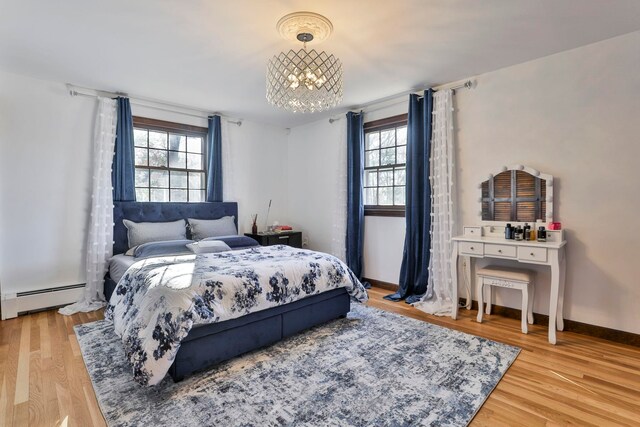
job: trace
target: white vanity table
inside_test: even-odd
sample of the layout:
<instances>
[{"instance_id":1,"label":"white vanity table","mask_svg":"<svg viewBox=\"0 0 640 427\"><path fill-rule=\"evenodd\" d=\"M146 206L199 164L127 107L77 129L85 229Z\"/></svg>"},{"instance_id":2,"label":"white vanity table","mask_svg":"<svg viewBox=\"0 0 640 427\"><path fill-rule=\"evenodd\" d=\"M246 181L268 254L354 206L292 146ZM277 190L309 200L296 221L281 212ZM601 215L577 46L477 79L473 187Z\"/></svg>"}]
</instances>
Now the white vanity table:
<instances>
[{"instance_id":1,"label":"white vanity table","mask_svg":"<svg viewBox=\"0 0 640 427\"><path fill-rule=\"evenodd\" d=\"M471 288L473 289L472 283L473 259L480 258L510 259L520 263L544 265L551 266L551 286L549 308L549 343L556 344L556 329L552 326L557 324L557 330L563 331L563 301L566 263L565 256L565 249L566 241L554 242L521 241L507 240L503 238L477 236L461 236L453 238L452 277L453 283L458 283L457 265L459 257L467 257L464 270ZM457 304L453 306L452 318L457 319ZM458 300L457 287L454 286L453 302Z\"/></svg>"},{"instance_id":2,"label":"white vanity table","mask_svg":"<svg viewBox=\"0 0 640 427\"><path fill-rule=\"evenodd\" d=\"M504 228L507 222L522 224L523 220L505 218L501 221L494 221L494 206L488 202L487 180L481 186L483 196L480 200L482 207L482 226L464 227L463 235L452 238L452 250L451 269L453 288L452 300L453 300L452 318L457 319L458 283L458 258L464 256L463 271L468 284L467 308L470 308L470 289L474 289L473 282L474 260L478 258L491 258L509 260L524 264L547 265L551 270L551 285L549 307L549 343L556 344L556 330L563 330L563 303L566 265L566 243L560 230L547 230L547 242L505 239ZM553 217L553 177L523 166L518 165L510 168L505 167L495 175L489 175L491 198L494 190L493 177L499 174L513 173L514 181L511 185L515 188L516 170L520 176L526 173L536 178L523 177L532 181L538 194L543 193L542 201L538 195L536 214L544 211L547 222L551 222ZM511 192L513 203L528 203L531 210L531 197L517 198L515 189ZM501 203L507 198L496 198L490 202ZM511 210L511 216L517 210L515 205ZM540 191L541 182L546 191ZM517 189L521 191L519 182ZM540 286L539 282L534 286Z\"/></svg>"}]
</instances>

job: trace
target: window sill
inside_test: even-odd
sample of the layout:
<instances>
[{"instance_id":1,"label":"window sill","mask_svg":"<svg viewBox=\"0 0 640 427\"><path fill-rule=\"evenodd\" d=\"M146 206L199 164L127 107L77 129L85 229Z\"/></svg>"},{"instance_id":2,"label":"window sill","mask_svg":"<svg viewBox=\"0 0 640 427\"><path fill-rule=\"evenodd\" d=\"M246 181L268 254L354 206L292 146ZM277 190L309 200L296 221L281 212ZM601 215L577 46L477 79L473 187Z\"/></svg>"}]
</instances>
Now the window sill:
<instances>
[{"instance_id":1,"label":"window sill","mask_svg":"<svg viewBox=\"0 0 640 427\"><path fill-rule=\"evenodd\" d=\"M405 206L364 206L364 216L373 216L396 217L405 217Z\"/></svg>"}]
</instances>

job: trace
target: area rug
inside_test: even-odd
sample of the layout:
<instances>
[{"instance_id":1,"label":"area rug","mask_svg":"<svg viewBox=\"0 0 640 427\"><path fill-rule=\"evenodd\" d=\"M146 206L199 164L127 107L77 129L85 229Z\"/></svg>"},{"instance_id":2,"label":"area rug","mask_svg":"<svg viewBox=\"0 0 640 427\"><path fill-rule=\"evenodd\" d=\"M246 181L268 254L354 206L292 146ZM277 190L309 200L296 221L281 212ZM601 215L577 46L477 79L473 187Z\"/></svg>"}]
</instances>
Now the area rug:
<instances>
[{"instance_id":1,"label":"area rug","mask_svg":"<svg viewBox=\"0 0 640 427\"><path fill-rule=\"evenodd\" d=\"M468 424L520 352L518 348L354 303L348 317L319 326L267 348L253 352L176 383L168 377L155 387L143 387L133 381L131 370L125 359L121 343L108 322L101 321L75 326L84 360L93 383L100 407L108 426L326 426L385 426L414 425L463 426Z\"/></svg>"}]
</instances>

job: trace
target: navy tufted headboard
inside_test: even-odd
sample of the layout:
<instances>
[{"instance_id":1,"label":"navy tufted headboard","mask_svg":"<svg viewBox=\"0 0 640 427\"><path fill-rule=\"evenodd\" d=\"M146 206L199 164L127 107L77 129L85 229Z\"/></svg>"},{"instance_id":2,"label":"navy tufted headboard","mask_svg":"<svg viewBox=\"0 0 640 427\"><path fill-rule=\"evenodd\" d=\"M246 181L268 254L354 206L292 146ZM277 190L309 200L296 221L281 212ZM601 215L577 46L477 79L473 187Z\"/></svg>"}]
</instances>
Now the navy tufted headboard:
<instances>
[{"instance_id":1,"label":"navy tufted headboard","mask_svg":"<svg viewBox=\"0 0 640 427\"><path fill-rule=\"evenodd\" d=\"M234 215L237 229L238 210L236 202L179 203L169 202L114 202L114 236L113 255L123 253L128 250L128 243L127 230L123 223L123 218L136 222L164 222L190 218L205 219L216 219L226 216ZM187 239L191 235L187 229Z\"/></svg>"}]
</instances>

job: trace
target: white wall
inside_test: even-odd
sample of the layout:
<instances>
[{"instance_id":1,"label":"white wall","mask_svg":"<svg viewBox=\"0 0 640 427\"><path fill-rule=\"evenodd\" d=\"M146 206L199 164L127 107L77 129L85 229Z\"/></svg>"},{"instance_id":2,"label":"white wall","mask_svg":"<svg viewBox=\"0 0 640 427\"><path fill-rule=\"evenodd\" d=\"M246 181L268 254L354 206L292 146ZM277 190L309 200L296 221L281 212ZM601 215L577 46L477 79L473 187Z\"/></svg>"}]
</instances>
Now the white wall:
<instances>
[{"instance_id":1,"label":"white wall","mask_svg":"<svg viewBox=\"0 0 640 427\"><path fill-rule=\"evenodd\" d=\"M10 292L84 283L84 245L90 198L91 162L91 141L96 100L83 97L70 97L63 83L44 81L0 71L0 281L4 292ZM271 217L286 222L285 207L286 203L285 178L286 130L245 121L241 127L228 125L233 155L231 159L235 198L239 203L239 232L250 230L250 214L258 212L264 220L269 199L274 198ZM132 105L133 114L206 126L206 120Z\"/></svg>"},{"instance_id":2,"label":"white wall","mask_svg":"<svg viewBox=\"0 0 640 427\"><path fill-rule=\"evenodd\" d=\"M458 91L456 98L458 182L461 224L479 224L478 184L490 173L504 165L525 164L554 176L555 218L566 228L568 266L565 299L565 317L572 320L633 332L640 333L640 274L634 263L640 258L640 242L636 228L640 206L640 168L638 164L640 156L640 31L630 34L479 76L476 89ZM541 267L534 310L548 314L548 272ZM517 294L498 291L497 304L519 308Z\"/></svg>"},{"instance_id":3,"label":"white wall","mask_svg":"<svg viewBox=\"0 0 640 427\"><path fill-rule=\"evenodd\" d=\"M287 211L294 229L303 230L303 236L310 249L331 253L334 227L333 223L338 201L337 195L340 177L336 172L340 157L340 138L346 138L345 121L341 120L331 123L326 119L314 123L293 128L288 136L287 169L288 176L286 189L289 195Z\"/></svg>"},{"instance_id":4,"label":"white wall","mask_svg":"<svg viewBox=\"0 0 640 427\"><path fill-rule=\"evenodd\" d=\"M365 233L363 251L364 277L393 284L398 284L404 246L404 241L406 224L404 217L395 217L365 216Z\"/></svg>"},{"instance_id":5,"label":"white wall","mask_svg":"<svg viewBox=\"0 0 640 427\"><path fill-rule=\"evenodd\" d=\"M95 106L95 100L69 97L64 84L42 81L2 72L0 77L0 280L4 291L11 291L83 283L85 276L82 260L89 205L91 144Z\"/></svg>"},{"instance_id":6,"label":"white wall","mask_svg":"<svg viewBox=\"0 0 640 427\"><path fill-rule=\"evenodd\" d=\"M229 125L229 136L232 147L231 165L233 173L234 199L239 205L239 232L251 232L251 215L258 213L258 229L264 229L270 199L272 199L272 204L268 222L278 221L282 224L287 222L290 216L286 210L288 197L287 192L287 163L286 158L287 148L286 129L244 121L241 127Z\"/></svg>"},{"instance_id":7,"label":"white wall","mask_svg":"<svg viewBox=\"0 0 640 427\"><path fill-rule=\"evenodd\" d=\"M334 227L335 210L338 209L336 193L340 185L347 185L339 182L340 176L336 173L337 165L340 160L340 140L346 138L346 120L342 117L332 123L325 119L291 129L288 141L288 187L289 199L287 211L295 227L302 230L309 243L309 248L325 252L331 252ZM366 216L363 256L365 277L392 283L398 283L399 273L404 241L404 218L378 217ZM396 104L365 115L365 122L404 113L408 110L406 103Z\"/></svg>"}]
</instances>

